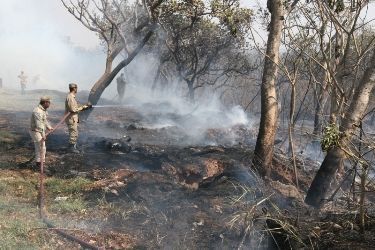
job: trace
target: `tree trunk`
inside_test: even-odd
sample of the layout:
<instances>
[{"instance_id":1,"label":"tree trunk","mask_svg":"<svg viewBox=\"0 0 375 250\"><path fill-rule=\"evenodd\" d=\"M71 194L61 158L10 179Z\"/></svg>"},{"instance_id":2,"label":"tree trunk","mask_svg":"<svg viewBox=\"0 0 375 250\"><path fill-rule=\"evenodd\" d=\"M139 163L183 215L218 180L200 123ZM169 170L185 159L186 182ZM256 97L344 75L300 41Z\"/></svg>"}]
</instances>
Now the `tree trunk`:
<instances>
[{"instance_id":1,"label":"tree trunk","mask_svg":"<svg viewBox=\"0 0 375 250\"><path fill-rule=\"evenodd\" d=\"M126 59L122 61L111 71L106 71L94 85L91 90L89 96L89 102L94 105L98 102L101 96L104 91L110 84L118 73L122 69L130 63L141 50L153 34L153 30L150 30L145 36L135 49L130 53Z\"/></svg>"},{"instance_id":2,"label":"tree trunk","mask_svg":"<svg viewBox=\"0 0 375 250\"><path fill-rule=\"evenodd\" d=\"M282 31L283 27L284 11L283 0L268 0L267 5L271 14L270 32L268 36L267 47L262 79L261 92L261 117L258 135L254 154L253 163L255 167L261 175L266 176L270 175L273 154L273 149L277 126L278 110L276 90L275 81L277 76L279 56L279 50Z\"/></svg>"},{"instance_id":3,"label":"tree trunk","mask_svg":"<svg viewBox=\"0 0 375 250\"><path fill-rule=\"evenodd\" d=\"M355 130L359 125L368 105L371 92L375 85L375 53L374 53L362 78L355 90L352 100L348 109L347 110L340 129L341 135L339 142L340 146L332 148L327 154L309 189L305 201L308 204L318 208L324 203L326 196L331 189L331 183L338 168L343 160L347 157L346 152L350 152L350 140Z\"/></svg>"},{"instance_id":4,"label":"tree trunk","mask_svg":"<svg viewBox=\"0 0 375 250\"><path fill-rule=\"evenodd\" d=\"M291 154L294 171L295 177L295 183L298 189L299 184L298 181L298 175L296 162L296 158L295 153L293 136L294 132L295 123L294 123L295 103L295 96L296 98L295 89L295 82L294 82L292 83L291 84L291 94L290 107L289 122L288 126L289 144L289 151Z\"/></svg>"},{"instance_id":5,"label":"tree trunk","mask_svg":"<svg viewBox=\"0 0 375 250\"><path fill-rule=\"evenodd\" d=\"M325 105L326 91L322 89L322 92L317 101L315 109L314 120L314 126L313 135L318 136L321 134L322 130L322 115L324 112Z\"/></svg>"},{"instance_id":6,"label":"tree trunk","mask_svg":"<svg viewBox=\"0 0 375 250\"><path fill-rule=\"evenodd\" d=\"M314 126L313 135L319 136L321 134L322 130L322 115L323 115L327 97L327 90L329 78L329 74L328 70L325 70L323 79L322 86L320 86L319 91L317 98L317 101L315 109L314 122Z\"/></svg>"}]
</instances>

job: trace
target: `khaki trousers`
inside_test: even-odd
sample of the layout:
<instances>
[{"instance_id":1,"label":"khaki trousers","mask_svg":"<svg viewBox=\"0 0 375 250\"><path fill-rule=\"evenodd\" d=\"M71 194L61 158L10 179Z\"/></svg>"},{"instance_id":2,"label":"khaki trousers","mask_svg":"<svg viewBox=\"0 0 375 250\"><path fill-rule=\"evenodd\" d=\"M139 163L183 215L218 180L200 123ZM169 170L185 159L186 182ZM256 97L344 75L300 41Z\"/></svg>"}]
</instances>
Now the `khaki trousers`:
<instances>
[{"instance_id":1,"label":"khaki trousers","mask_svg":"<svg viewBox=\"0 0 375 250\"><path fill-rule=\"evenodd\" d=\"M30 131L29 132L31 137L34 143L35 154L35 158L36 162L41 162L43 159L43 162L45 162L46 148L45 141L42 141L42 136L40 132Z\"/></svg>"},{"instance_id":2,"label":"khaki trousers","mask_svg":"<svg viewBox=\"0 0 375 250\"><path fill-rule=\"evenodd\" d=\"M78 135L78 123L74 121L75 122L70 122L66 125L68 125L69 137L69 144L75 144L77 143Z\"/></svg>"}]
</instances>

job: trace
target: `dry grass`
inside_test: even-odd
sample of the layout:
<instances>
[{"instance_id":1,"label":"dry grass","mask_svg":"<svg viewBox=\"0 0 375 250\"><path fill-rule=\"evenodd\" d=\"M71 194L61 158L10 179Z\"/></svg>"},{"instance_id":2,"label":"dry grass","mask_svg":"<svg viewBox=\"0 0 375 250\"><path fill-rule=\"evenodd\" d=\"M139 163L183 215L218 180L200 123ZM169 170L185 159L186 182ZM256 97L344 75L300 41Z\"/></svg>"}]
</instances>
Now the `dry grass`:
<instances>
[{"instance_id":1,"label":"dry grass","mask_svg":"<svg viewBox=\"0 0 375 250\"><path fill-rule=\"evenodd\" d=\"M38 193L38 181L39 175L29 170L9 170L1 169L0 175L0 249L55 249L62 245L69 246L70 242L63 239L46 228L39 218L39 213L37 205ZM62 218L67 213L77 215L85 213L87 205L78 191L83 189L91 181L80 178L75 178L68 180L53 178L46 178L51 190L47 189L48 210L53 212ZM67 195L68 199L60 201L55 201L56 195Z\"/></svg>"}]
</instances>

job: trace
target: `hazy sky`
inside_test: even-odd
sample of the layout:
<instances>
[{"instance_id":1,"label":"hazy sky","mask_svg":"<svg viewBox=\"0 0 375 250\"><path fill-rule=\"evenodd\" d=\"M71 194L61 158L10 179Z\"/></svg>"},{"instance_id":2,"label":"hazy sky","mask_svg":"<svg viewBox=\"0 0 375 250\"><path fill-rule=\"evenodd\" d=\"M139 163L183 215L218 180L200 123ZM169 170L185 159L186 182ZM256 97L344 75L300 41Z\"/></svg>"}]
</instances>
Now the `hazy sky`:
<instances>
[{"instance_id":1,"label":"hazy sky","mask_svg":"<svg viewBox=\"0 0 375 250\"><path fill-rule=\"evenodd\" d=\"M1 7L0 10L0 37L17 37L21 36L29 40L42 40L45 36L54 34L61 37L66 36L70 36L72 40L75 44L89 48L93 48L98 45L98 40L95 34L85 28L75 19L68 13L59 0L24 0L20 1L14 0L0 0Z\"/></svg>"},{"instance_id":2,"label":"hazy sky","mask_svg":"<svg viewBox=\"0 0 375 250\"><path fill-rule=\"evenodd\" d=\"M19 88L19 81L17 77L22 69L28 76L28 89L47 88L65 90L68 82L77 82L87 90L103 71L104 55L96 35L85 28L72 16L66 10L59 0L0 0L0 75L3 79L4 86L8 88ZM66 43L68 36L72 43ZM77 50L77 47L85 48L86 50Z\"/></svg>"},{"instance_id":3,"label":"hazy sky","mask_svg":"<svg viewBox=\"0 0 375 250\"><path fill-rule=\"evenodd\" d=\"M77 82L88 89L104 70L104 54L97 37L94 33L88 30L71 15L67 11L59 0L0 0L0 75L3 79L5 87L19 88L19 81L17 77L20 71L24 70L29 77L28 89L42 88L65 89L67 82ZM264 6L265 0L240 0L245 5L254 7L258 5ZM85 48L86 52L81 50L77 53L77 47ZM375 8L371 6L369 13L373 12ZM66 42L68 36L72 44ZM40 79L32 83L32 79Z\"/></svg>"}]
</instances>

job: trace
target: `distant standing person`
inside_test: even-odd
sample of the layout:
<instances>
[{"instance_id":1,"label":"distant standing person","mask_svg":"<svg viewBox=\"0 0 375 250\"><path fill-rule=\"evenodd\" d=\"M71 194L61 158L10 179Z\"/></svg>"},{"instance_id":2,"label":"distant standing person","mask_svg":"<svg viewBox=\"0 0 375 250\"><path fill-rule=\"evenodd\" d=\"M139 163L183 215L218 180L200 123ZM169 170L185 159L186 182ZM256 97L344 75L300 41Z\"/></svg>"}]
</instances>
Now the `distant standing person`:
<instances>
[{"instance_id":1,"label":"distant standing person","mask_svg":"<svg viewBox=\"0 0 375 250\"><path fill-rule=\"evenodd\" d=\"M25 90L27 82L27 77L24 73L24 71L21 71L20 75L17 77L20 79L21 89L21 94L23 95L25 94Z\"/></svg>"},{"instance_id":2,"label":"distant standing person","mask_svg":"<svg viewBox=\"0 0 375 250\"><path fill-rule=\"evenodd\" d=\"M69 86L70 91L66 98L65 105L65 111L66 113L70 112L70 115L67 117L66 122L69 132L69 151L73 153L80 153L80 152L77 147L78 131L79 116L78 115L79 112L85 110L92 108L92 104L79 105L76 99L77 88L78 88L77 84L73 83L69 84Z\"/></svg>"},{"instance_id":3,"label":"distant standing person","mask_svg":"<svg viewBox=\"0 0 375 250\"><path fill-rule=\"evenodd\" d=\"M46 131L48 130L52 131L52 127L48 121L48 115L47 110L50 105L50 97L45 96L40 98L39 104L33 111L31 116L30 131L30 135L34 143L35 153L35 159L36 163L35 170L39 169L42 161L45 162L46 146L45 142L46 136Z\"/></svg>"},{"instance_id":4,"label":"distant standing person","mask_svg":"<svg viewBox=\"0 0 375 250\"><path fill-rule=\"evenodd\" d=\"M120 103L121 103L124 96L126 83L124 77L124 73L121 73L119 77L115 80L117 80L117 90L119 98Z\"/></svg>"}]
</instances>

